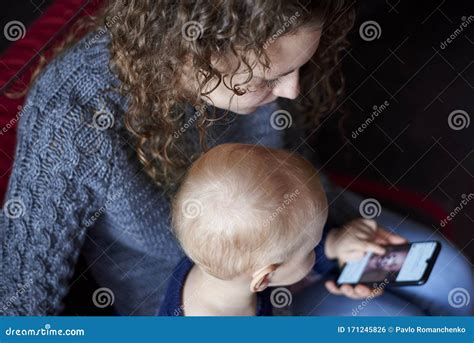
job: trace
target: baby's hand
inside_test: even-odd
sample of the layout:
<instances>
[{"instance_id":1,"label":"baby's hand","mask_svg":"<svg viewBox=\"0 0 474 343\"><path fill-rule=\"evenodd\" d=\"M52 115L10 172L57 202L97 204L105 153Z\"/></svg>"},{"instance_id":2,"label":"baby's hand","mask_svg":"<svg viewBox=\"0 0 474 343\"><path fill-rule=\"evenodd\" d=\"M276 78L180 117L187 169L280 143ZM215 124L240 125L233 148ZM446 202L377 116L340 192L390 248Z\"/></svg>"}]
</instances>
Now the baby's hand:
<instances>
[{"instance_id":1,"label":"baby's hand","mask_svg":"<svg viewBox=\"0 0 474 343\"><path fill-rule=\"evenodd\" d=\"M332 229L329 233L325 245L325 253L328 258L333 259L339 259L340 262L343 263L360 259L364 256L366 252L373 252L377 254L384 254L385 250L384 246L391 244L401 244L407 242L404 238L395 234L391 233L384 229L378 226L374 220L359 218L348 223L341 228Z\"/></svg>"},{"instance_id":2,"label":"baby's hand","mask_svg":"<svg viewBox=\"0 0 474 343\"><path fill-rule=\"evenodd\" d=\"M328 235L325 245L325 253L328 258L333 259L338 259L341 264L350 261L361 259L368 251L378 254L384 254L385 250L384 246L392 244L402 244L408 241L404 238L390 232L378 226L374 220L360 218L352 221L342 227L331 230ZM358 285L355 287L348 285L344 285L339 288L335 285L334 281L327 281L326 286L331 293L336 294L342 294L355 299L367 297L371 294L371 290L365 285ZM375 296L382 293L378 292Z\"/></svg>"}]
</instances>

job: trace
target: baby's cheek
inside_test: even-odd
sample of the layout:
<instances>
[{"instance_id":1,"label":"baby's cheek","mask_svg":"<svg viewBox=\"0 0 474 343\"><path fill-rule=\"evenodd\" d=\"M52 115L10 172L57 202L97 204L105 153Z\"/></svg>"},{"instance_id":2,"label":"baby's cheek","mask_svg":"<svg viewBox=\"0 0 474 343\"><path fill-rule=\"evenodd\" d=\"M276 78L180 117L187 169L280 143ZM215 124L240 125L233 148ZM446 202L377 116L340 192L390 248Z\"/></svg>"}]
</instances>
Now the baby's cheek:
<instances>
[{"instance_id":1,"label":"baby's cheek","mask_svg":"<svg viewBox=\"0 0 474 343\"><path fill-rule=\"evenodd\" d=\"M307 276L308 274L312 269L315 263L315 256L314 252L309 253L303 261L303 263L301 263L300 268L298 275L300 280Z\"/></svg>"}]
</instances>

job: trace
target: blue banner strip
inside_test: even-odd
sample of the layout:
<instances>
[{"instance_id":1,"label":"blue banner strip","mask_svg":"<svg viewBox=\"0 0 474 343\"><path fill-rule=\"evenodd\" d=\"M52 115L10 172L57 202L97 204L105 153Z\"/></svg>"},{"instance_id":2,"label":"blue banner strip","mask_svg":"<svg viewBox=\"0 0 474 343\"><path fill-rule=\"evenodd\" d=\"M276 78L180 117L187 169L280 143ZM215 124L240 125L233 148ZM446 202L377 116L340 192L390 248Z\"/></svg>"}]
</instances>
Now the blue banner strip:
<instances>
[{"instance_id":1,"label":"blue banner strip","mask_svg":"<svg viewBox=\"0 0 474 343\"><path fill-rule=\"evenodd\" d=\"M379 343L394 342L473 342L474 317L218 317L64 317L1 317L0 322L0 343L15 342L204 342L208 343L215 342L319 342L375 342Z\"/></svg>"}]
</instances>

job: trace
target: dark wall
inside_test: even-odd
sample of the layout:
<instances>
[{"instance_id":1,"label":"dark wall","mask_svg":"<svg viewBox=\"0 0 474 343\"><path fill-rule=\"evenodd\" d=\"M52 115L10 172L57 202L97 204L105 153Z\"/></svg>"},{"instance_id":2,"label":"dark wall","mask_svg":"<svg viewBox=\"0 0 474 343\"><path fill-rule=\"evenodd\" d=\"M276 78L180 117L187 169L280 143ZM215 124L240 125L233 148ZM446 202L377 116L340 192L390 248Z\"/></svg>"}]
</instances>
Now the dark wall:
<instances>
[{"instance_id":1,"label":"dark wall","mask_svg":"<svg viewBox=\"0 0 474 343\"><path fill-rule=\"evenodd\" d=\"M2 34L0 36L0 52L4 50L11 42L5 38L3 31L8 22L15 20L20 22L27 27L38 17L42 14L53 1L51 0L15 0L13 1L2 1L0 5L0 26Z\"/></svg>"},{"instance_id":2,"label":"dark wall","mask_svg":"<svg viewBox=\"0 0 474 343\"><path fill-rule=\"evenodd\" d=\"M424 199L436 201L448 212L453 211L465 197L473 193L474 156L473 152L474 124L467 125L472 118L474 106L474 16L474 3L470 1L364 1L359 5L357 22L351 36L352 48L345 52L344 65L347 77L348 88L344 103L351 111L345 124L347 141L341 138L337 127L340 116L335 114L327 120L321 133L314 144L329 163L326 168L354 175L380 181L393 191L406 189L415 191ZM474 258L473 234L474 230L474 201L470 201L453 219L455 244L466 254ZM361 39L359 28L365 21L377 21L381 29L379 39L368 41ZM360 133L354 133L372 114L374 106L378 106L380 114ZM441 229L441 224L419 217L435 230ZM399 209L404 214L413 213L413 209ZM389 105L380 113L380 107L386 100ZM454 34L454 39L450 42L445 41ZM454 32L462 26L462 31Z\"/></svg>"}]
</instances>

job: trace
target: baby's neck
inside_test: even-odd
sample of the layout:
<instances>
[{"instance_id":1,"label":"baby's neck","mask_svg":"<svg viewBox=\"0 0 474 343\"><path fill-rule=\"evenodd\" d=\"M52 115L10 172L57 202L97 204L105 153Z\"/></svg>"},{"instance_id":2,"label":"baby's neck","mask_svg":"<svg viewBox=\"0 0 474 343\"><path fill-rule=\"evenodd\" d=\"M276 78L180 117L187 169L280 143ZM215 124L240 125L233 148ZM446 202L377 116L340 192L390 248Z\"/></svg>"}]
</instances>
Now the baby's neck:
<instances>
[{"instance_id":1,"label":"baby's neck","mask_svg":"<svg viewBox=\"0 0 474 343\"><path fill-rule=\"evenodd\" d=\"M256 293L252 293L248 284L239 280L235 281L227 281L216 278L204 272L196 265L194 265L186 278L182 298L184 315L189 316L252 316L256 315L257 299Z\"/></svg>"}]
</instances>

